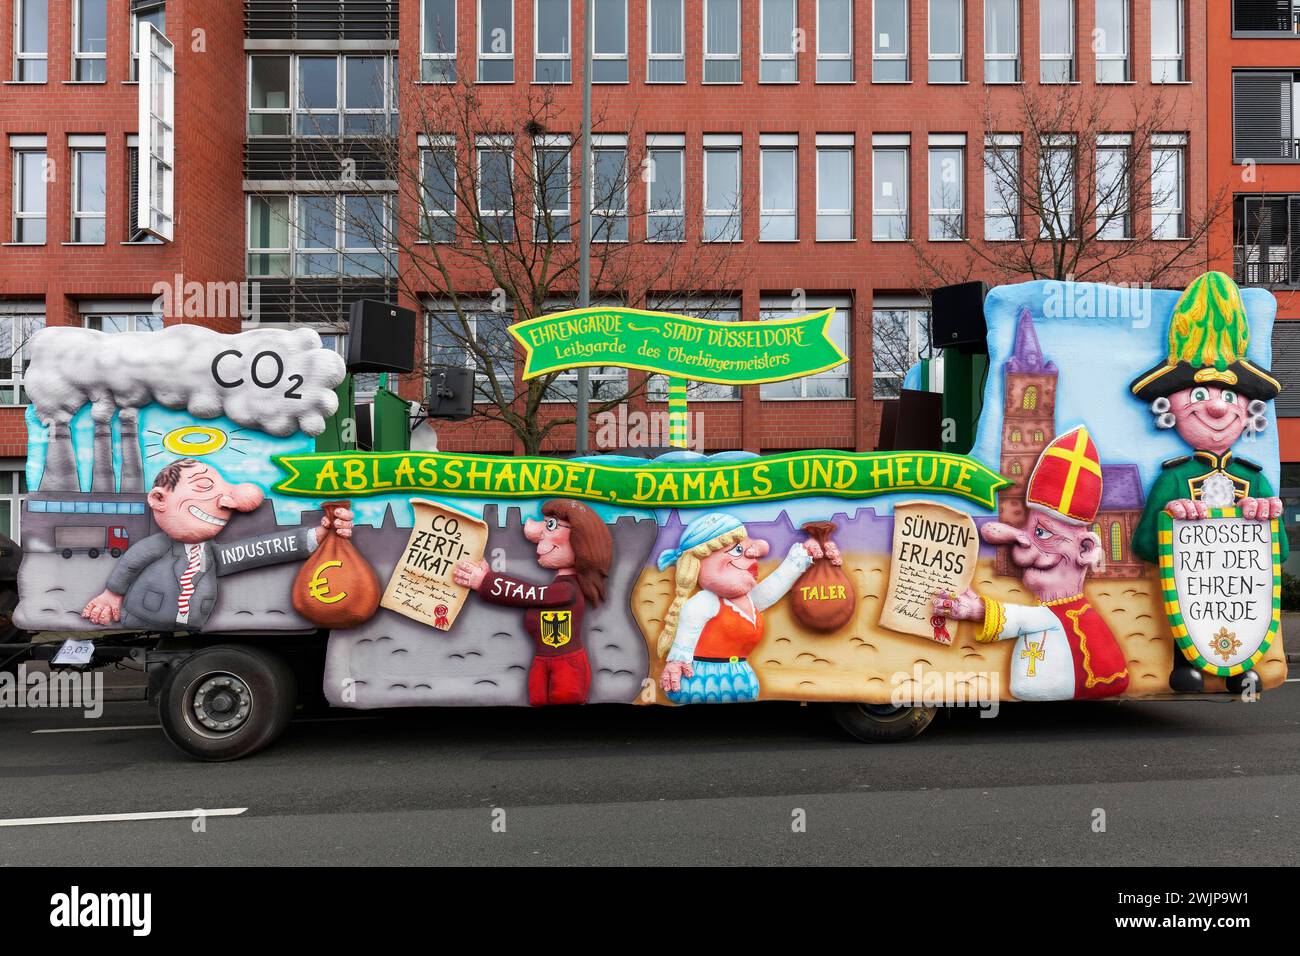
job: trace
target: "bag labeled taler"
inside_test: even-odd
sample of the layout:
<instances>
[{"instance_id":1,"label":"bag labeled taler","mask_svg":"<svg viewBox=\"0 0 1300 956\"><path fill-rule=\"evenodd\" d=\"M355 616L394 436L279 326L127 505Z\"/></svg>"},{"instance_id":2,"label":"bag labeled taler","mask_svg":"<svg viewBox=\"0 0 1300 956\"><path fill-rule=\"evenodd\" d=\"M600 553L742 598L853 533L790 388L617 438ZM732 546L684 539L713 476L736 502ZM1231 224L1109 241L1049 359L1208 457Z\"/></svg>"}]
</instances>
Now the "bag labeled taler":
<instances>
[{"instance_id":1,"label":"bag labeled taler","mask_svg":"<svg viewBox=\"0 0 1300 956\"><path fill-rule=\"evenodd\" d=\"M796 620L810 630L829 632L841 628L853 618L856 605L856 595L851 581L843 567L834 565L828 557L814 559L810 568L801 575L790 592L791 610ZM803 530L825 550L837 526L831 522L810 522L803 525Z\"/></svg>"},{"instance_id":2,"label":"bag labeled taler","mask_svg":"<svg viewBox=\"0 0 1300 956\"><path fill-rule=\"evenodd\" d=\"M332 525L324 531L322 539L295 577L291 595L294 609L312 623L325 628L344 628L355 627L372 617L378 608L382 591L373 569L350 540L339 536ZM332 521L335 511L350 508L351 501L324 502L322 508Z\"/></svg>"}]
</instances>

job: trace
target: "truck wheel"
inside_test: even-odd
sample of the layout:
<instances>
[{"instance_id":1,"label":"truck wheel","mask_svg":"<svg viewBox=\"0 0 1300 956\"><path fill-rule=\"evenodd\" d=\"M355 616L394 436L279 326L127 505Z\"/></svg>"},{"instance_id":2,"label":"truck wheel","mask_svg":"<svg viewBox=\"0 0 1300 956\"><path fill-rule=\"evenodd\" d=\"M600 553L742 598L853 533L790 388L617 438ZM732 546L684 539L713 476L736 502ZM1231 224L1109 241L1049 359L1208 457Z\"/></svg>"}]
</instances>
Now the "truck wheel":
<instances>
[{"instance_id":1,"label":"truck wheel","mask_svg":"<svg viewBox=\"0 0 1300 956\"><path fill-rule=\"evenodd\" d=\"M169 675L159 694L159 713L164 734L177 748L198 759L210 761L232 760L254 753L272 743L285 729L296 706L297 690L293 672L282 659L254 647L227 645L201 650L184 659Z\"/></svg>"},{"instance_id":2,"label":"truck wheel","mask_svg":"<svg viewBox=\"0 0 1300 956\"><path fill-rule=\"evenodd\" d=\"M937 708L928 706L879 705L860 703L837 703L832 705L834 716L840 726L859 741L873 743L897 742L917 737L930 725L937 712Z\"/></svg>"},{"instance_id":3,"label":"truck wheel","mask_svg":"<svg viewBox=\"0 0 1300 956\"><path fill-rule=\"evenodd\" d=\"M92 559L96 559L100 553L99 549L95 548L92 548L87 551L89 557Z\"/></svg>"}]
</instances>

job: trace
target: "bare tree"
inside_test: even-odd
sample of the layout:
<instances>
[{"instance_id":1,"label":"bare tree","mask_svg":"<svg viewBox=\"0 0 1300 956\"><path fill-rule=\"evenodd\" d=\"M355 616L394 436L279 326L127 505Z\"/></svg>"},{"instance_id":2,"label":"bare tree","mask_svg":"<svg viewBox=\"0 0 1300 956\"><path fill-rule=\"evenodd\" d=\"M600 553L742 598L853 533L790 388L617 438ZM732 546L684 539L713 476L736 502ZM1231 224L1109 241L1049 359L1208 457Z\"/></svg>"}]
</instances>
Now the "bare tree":
<instances>
[{"instance_id":1,"label":"bare tree","mask_svg":"<svg viewBox=\"0 0 1300 956\"><path fill-rule=\"evenodd\" d=\"M522 382L515 343L506 331L509 324L579 305L578 203L585 188L593 208L590 300L594 305L681 308L706 315L739 287L748 267L745 247L737 242L687 241L686 212L678 166L662 171L634 121L612 130L599 115L594 119L593 169L582 177L580 123L558 103L551 86L531 85L525 94L503 95L462 82L422 87L402 105L402 135L368 139L393 178L385 182L358 179L345 185L349 195L364 197L345 212L345 227L366 238L363 245L380 253L343 251L343 260L393 273L399 291L427 311L429 343L424 360L414 374L424 378L441 366L467 366L475 372L475 422L507 425L527 454L541 454L557 429L574 426L575 375L559 372ZM646 378L599 368L591 370L591 414L613 409L644 390ZM657 214L645 216L649 184L659 175L673 178L656 194L667 197ZM333 140L338 145L337 168L348 169L348 141ZM742 209L737 196L733 216L737 240Z\"/></svg>"},{"instance_id":2,"label":"bare tree","mask_svg":"<svg viewBox=\"0 0 1300 956\"><path fill-rule=\"evenodd\" d=\"M1208 232L1230 208L1224 190L1209 198L1204 209L1194 208L1186 194L1186 145L1179 142L1178 96L1159 87L1047 86L1028 83L1010 90L987 91L983 103L981 128L986 131L986 142L971 145L983 155L978 167L984 183L984 236L965 242L956 255L951 246L912 240L925 288L976 277L999 282L1045 279L1160 284L1162 280L1181 281L1184 270L1204 267L1208 257ZM929 216L930 239L964 240L968 238L965 218L959 212ZM961 209L959 180L939 187L954 192L954 200L939 207ZM1009 94L1014 98L1010 106L1001 105Z\"/></svg>"}]
</instances>

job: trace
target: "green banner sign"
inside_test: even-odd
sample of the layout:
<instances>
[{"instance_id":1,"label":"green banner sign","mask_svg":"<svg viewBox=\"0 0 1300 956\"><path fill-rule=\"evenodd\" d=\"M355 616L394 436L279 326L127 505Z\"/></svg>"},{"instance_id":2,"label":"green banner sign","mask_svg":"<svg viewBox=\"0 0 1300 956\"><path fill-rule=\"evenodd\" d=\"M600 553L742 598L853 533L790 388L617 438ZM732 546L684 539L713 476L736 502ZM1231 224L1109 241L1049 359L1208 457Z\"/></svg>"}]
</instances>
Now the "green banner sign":
<instances>
[{"instance_id":1,"label":"green banner sign","mask_svg":"<svg viewBox=\"0 0 1300 956\"><path fill-rule=\"evenodd\" d=\"M799 318L753 322L723 322L673 314L625 308L594 307L541 316L510 326L508 331L526 349L524 380L577 367L612 366L627 367L689 380L731 385L753 385L815 374L842 365L848 359L826 333L835 309L831 308Z\"/></svg>"},{"instance_id":2,"label":"green banner sign","mask_svg":"<svg viewBox=\"0 0 1300 956\"><path fill-rule=\"evenodd\" d=\"M424 494L495 498L567 497L635 507L701 507L815 496L862 498L897 492L917 492L952 495L995 509L997 492L1011 482L969 456L931 452L874 452L803 451L724 462L681 462L638 465L544 458L410 452L281 455L274 458L287 475L273 489L285 495L316 497Z\"/></svg>"}]
</instances>

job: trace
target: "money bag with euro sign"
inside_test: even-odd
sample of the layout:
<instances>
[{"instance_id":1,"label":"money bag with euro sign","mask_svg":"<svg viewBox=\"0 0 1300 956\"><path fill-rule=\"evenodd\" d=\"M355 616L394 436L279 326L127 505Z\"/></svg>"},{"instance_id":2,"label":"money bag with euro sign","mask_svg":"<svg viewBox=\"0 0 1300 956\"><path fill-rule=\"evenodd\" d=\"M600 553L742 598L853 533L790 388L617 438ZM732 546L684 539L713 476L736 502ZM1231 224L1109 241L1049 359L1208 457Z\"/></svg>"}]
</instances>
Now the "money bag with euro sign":
<instances>
[{"instance_id":1,"label":"money bag with euro sign","mask_svg":"<svg viewBox=\"0 0 1300 956\"><path fill-rule=\"evenodd\" d=\"M292 589L292 605L299 614L316 625L326 628L346 628L358 626L373 616L379 606L382 590L373 569L349 539L340 537L330 523L317 547L296 575ZM332 519L335 511L350 508L351 501L323 502L322 509Z\"/></svg>"}]
</instances>

